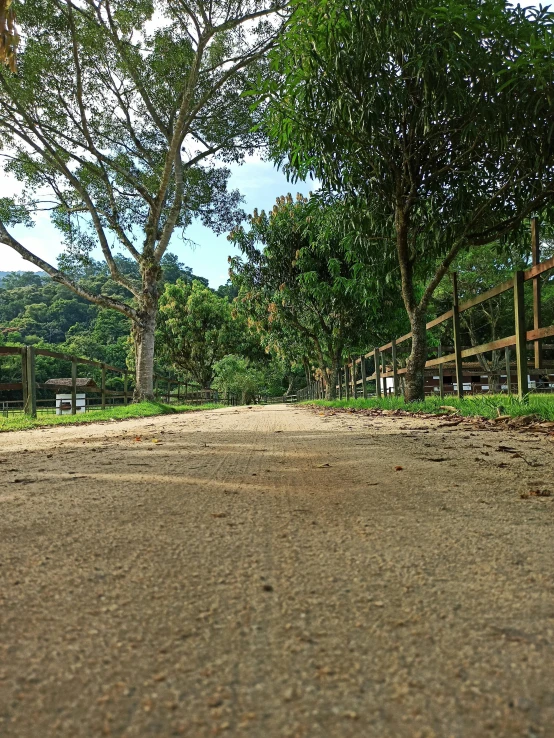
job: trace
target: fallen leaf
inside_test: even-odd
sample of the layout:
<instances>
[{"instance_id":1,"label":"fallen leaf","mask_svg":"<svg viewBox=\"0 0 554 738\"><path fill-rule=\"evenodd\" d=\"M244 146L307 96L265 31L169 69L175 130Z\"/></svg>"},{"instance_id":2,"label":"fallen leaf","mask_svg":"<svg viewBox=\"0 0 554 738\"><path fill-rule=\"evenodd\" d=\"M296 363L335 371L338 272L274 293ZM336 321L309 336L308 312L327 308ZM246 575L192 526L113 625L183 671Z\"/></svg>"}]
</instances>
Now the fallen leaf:
<instances>
[{"instance_id":1,"label":"fallen leaf","mask_svg":"<svg viewBox=\"0 0 554 738\"><path fill-rule=\"evenodd\" d=\"M212 513L212 517L217 518L226 518L228 514L224 513Z\"/></svg>"},{"instance_id":2,"label":"fallen leaf","mask_svg":"<svg viewBox=\"0 0 554 738\"><path fill-rule=\"evenodd\" d=\"M142 440L142 438L140 436L136 436L134 440L137 442L143 441Z\"/></svg>"},{"instance_id":3,"label":"fallen leaf","mask_svg":"<svg viewBox=\"0 0 554 738\"><path fill-rule=\"evenodd\" d=\"M318 468L325 468L330 467L330 464L328 463L323 463L325 464L318 465L317 469Z\"/></svg>"},{"instance_id":4,"label":"fallen leaf","mask_svg":"<svg viewBox=\"0 0 554 738\"><path fill-rule=\"evenodd\" d=\"M403 467L401 466L395 466L395 471L399 471L403 470Z\"/></svg>"}]
</instances>

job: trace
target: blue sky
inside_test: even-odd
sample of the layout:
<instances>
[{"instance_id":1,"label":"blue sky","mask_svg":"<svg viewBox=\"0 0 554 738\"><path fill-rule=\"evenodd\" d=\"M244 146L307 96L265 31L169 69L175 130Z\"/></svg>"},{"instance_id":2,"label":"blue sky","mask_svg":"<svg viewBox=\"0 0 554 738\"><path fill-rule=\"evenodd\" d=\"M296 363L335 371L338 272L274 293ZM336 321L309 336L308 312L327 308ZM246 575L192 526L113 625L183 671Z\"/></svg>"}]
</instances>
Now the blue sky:
<instances>
[{"instance_id":1,"label":"blue sky","mask_svg":"<svg viewBox=\"0 0 554 738\"><path fill-rule=\"evenodd\" d=\"M261 161L258 157L251 157L241 166L233 167L230 183L230 189L239 189L245 199L244 209L249 213L255 208L268 210L272 208L276 198L289 192L295 195L298 191L307 195L310 189L314 189L314 184L309 182L293 184L287 182L285 175L273 167L273 163ZM199 223L193 223L186 231L186 237L197 243L195 248L174 238L169 249L179 256L180 261L192 268L194 273L208 278L212 288L216 288L227 281L227 256L236 252L227 240L225 235L217 236ZM51 224L47 214L41 214L37 220L35 227L31 229L20 227L11 229L12 234L25 246L34 253L53 264L61 250L60 235ZM0 244L0 271L21 270L38 270L33 265L20 258L18 254L5 245ZM14 180L5 179L0 185L0 196L12 196L17 184ZM101 251L94 255L100 259Z\"/></svg>"}]
</instances>

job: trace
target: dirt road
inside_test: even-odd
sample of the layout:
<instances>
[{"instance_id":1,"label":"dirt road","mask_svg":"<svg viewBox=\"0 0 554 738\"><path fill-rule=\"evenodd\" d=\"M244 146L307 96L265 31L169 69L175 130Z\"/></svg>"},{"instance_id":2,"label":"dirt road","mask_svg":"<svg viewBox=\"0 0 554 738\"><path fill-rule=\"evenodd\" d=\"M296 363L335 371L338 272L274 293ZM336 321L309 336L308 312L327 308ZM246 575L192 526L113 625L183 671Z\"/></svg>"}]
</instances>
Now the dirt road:
<instances>
[{"instance_id":1,"label":"dirt road","mask_svg":"<svg viewBox=\"0 0 554 738\"><path fill-rule=\"evenodd\" d=\"M536 435L444 427L442 422L408 418L325 417L302 407L238 409L0 435L0 737L11 738L173 737L250 736L254 738L457 738L554 736L554 443ZM521 492L551 490L553 497L521 499Z\"/></svg>"}]
</instances>

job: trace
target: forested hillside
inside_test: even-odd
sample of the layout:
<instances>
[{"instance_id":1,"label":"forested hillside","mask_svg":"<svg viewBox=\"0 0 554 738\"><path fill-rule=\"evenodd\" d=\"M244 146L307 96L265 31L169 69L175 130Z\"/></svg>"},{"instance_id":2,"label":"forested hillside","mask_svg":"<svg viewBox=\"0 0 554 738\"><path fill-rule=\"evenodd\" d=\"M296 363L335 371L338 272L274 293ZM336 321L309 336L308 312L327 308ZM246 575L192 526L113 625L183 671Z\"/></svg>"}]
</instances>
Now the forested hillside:
<instances>
[{"instance_id":1,"label":"forested hillside","mask_svg":"<svg viewBox=\"0 0 554 738\"><path fill-rule=\"evenodd\" d=\"M33 272L4 272L0 287L0 344L48 346L63 351L110 363L117 366L125 366L129 350L130 321L118 312L101 308L78 296L46 275ZM88 267L81 269L80 277L95 294L116 296L123 289L111 280L107 267L103 263L92 261ZM173 254L167 254L162 263L164 283L175 283L179 278L190 282L193 278L207 285L207 280L192 274L192 270L179 262ZM136 265L129 259L118 257L119 268L129 276L135 277Z\"/></svg>"},{"instance_id":2,"label":"forested hillside","mask_svg":"<svg viewBox=\"0 0 554 738\"><path fill-rule=\"evenodd\" d=\"M294 372L290 364L274 359L264 348L257 333L249 329L246 321L233 310L232 303L239 291L230 282L214 291L208 287L208 280L195 274L170 253L162 258L161 302L156 343L156 370L165 376L172 375L201 388L213 386L241 395L246 400L258 393L281 394L294 385ZM43 273L31 272L4 272L0 287L0 345L30 345L108 363L113 366L134 368L131 320L119 312L94 305ZM91 293L117 297L124 289L112 280L105 263L91 261L86 267L80 266L76 275ZM53 377L68 376L70 369L66 362L40 356L37 360L37 379L39 383ZM20 382L20 361L14 357L4 357L0 365L0 382ZM138 281L138 268L132 260L116 256L118 269L129 279ZM122 380L119 376L108 376L108 387L119 390ZM82 368L88 376L99 379L98 369ZM5 399L14 399L14 392L4 392ZM218 362L229 357L218 372Z\"/></svg>"}]
</instances>

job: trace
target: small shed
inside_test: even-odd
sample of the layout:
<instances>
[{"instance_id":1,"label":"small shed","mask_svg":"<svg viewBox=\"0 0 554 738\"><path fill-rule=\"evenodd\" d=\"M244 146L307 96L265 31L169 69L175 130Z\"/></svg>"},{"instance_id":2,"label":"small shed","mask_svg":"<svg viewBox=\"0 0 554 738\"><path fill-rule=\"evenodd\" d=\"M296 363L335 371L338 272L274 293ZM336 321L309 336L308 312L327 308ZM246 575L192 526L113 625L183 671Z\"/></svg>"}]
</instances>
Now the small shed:
<instances>
[{"instance_id":1,"label":"small shed","mask_svg":"<svg viewBox=\"0 0 554 738\"><path fill-rule=\"evenodd\" d=\"M56 415L72 414L72 397L71 393L67 393L67 389L72 390L72 378L57 378L47 380L43 385L45 389L60 390L66 390L66 393L56 393ZM76 378L76 387L78 391L76 395L76 413L82 413L86 411L86 392L98 392L99 388L91 378Z\"/></svg>"}]
</instances>

